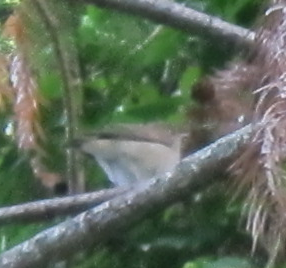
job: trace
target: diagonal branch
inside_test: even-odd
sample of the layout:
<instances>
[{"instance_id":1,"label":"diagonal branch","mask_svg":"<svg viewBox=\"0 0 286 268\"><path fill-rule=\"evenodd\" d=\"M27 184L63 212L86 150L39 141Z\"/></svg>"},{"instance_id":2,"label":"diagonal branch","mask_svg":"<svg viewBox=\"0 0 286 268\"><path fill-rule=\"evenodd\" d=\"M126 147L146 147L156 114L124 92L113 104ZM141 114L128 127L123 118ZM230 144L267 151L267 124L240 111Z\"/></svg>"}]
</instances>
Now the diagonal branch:
<instances>
[{"instance_id":1,"label":"diagonal branch","mask_svg":"<svg viewBox=\"0 0 286 268\"><path fill-rule=\"evenodd\" d=\"M40 233L23 243L16 246L0 255L0 268L25 268L42 267L51 259L58 260L77 253L80 245L81 249L104 243L115 234L123 231L149 214L164 208L176 201L181 200L183 196L189 195L200 189L221 177L221 171L226 169L231 158L233 158L241 146L246 144L252 131L252 127L248 126L220 139L214 143L182 160L173 173L171 173L159 178L155 178L141 184L137 185L135 189L125 194L104 203L56 226Z\"/></svg>"},{"instance_id":2,"label":"diagonal branch","mask_svg":"<svg viewBox=\"0 0 286 268\"><path fill-rule=\"evenodd\" d=\"M167 25L183 31L201 36L208 39L213 38L219 38L225 42L236 43L248 46L252 44L255 37L255 33L242 27L224 21L219 18L202 13L175 2L166 0L120 0L67 0L79 3L86 3L96 5L103 8L113 9L133 15L137 15L163 25Z\"/></svg>"}]
</instances>

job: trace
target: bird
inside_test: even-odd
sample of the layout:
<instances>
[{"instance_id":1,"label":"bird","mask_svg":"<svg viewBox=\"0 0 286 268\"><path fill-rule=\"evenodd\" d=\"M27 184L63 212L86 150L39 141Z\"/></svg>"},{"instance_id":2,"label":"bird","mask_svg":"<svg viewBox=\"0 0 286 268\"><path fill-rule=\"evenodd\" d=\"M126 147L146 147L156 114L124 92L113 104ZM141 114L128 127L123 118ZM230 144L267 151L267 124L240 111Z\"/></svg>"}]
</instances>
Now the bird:
<instances>
[{"instance_id":1,"label":"bird","mask_svg":"<svg viewBox=\"0 0 286 268\"><path fill-rule=\"evenodd\" d=\"M74 141L73 146L85 153L92 156L103 170L111 182L116 186L123 186L128 185L173 171L175 167L181 159L181 150L183 139L186 134L172 130L173 129L162 124L148 123L150 124L119 124L106 126L99 130Z\"/></svg>"}]
</instances>

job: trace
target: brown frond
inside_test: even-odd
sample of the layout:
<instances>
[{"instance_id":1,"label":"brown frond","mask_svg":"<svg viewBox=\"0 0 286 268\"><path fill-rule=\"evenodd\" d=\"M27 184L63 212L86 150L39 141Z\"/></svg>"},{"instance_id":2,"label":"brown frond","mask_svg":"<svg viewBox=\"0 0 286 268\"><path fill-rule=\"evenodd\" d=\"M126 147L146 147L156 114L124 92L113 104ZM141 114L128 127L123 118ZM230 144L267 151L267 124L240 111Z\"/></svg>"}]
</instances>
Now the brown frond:
<instances>
[{"instance_id":1,"label":"brown frond","mask_svg":"<svg viewBox=\"0 0 286 268\"><path fill-rule=\"evenodd\" d=\"M256 31L256 41L250 56L247 60L233 63L225 70L219 71L196 84L192 90L192 99L196 101L198 105L191 108L188 115L191 121L189 150L194 150L226 134L239 128L249 122L260 123L253 134L250 143L230 169L236 178L235 183L237 194L246 193L247 197L245 202L244 211L247 215L247 230L253 235L253 252L258 242L262 244L269 253L269 264L272 265L277 257L286 252L286 174L283 166L286 156L286 29L286 0L272 0L272 5L266 12L262 24Z\"/></svg>"},{"instance_id":2,"label":"brown frond","mask_svg":"<svg viewBox=\"0 0 286 268\"><path fill-rule=\"evenodd\" d=\"M58 173L48 171L46 167L43 163L43 160L38 156L31 158L30 164L35 177L40 180L43 185L44 186L52 191L54 194L59 195L67 194L68 188L68 187L67 183L63 180L62 176Z\"/></svg>"},{"instance_id":3,"label":"brown frond","mask_svg":"<svg viewBox=\"0 0 286 268\"><path fill-rule=\"evenodd\" d=\"M16 47L13 53L7 57L0 58L0 73L1 77L7 77L7 81L5 80L9 86L5 84L0 83L0 94L7 94L13 104L14 117L16 122L16 138L19 150L33 152L34 157L31 159L30 164L35 177L39 179L44 186L55 191L67 192L65 185L62 181L62 178L59 174L49 171L43 163L42 157L47 155L41 145L45 138L39 116L39 105L43 103L39 96L37 84L32 72L29 62L30 45L30 41L26 33L22 18L20 12L15 11L7 20L4 26L3 34L8 37L14 40Z\"/></svg>"},{"instance_id":4,"label":"brown frond","mask_svg":"<svg viewBox=\"0 0 286 268\"><path fill-rule=\"evenodd\" d=\"M15 96L14 103L14 108L15 118L17 122L17 132L18 148L26 150L39 150L40 148L37 142L38 133L36 133L36 125L39 126L38 119L38 111L39 99L37 95L37 89L36 84L34 80L31 75L30 71L25 60L24 56L19 53L14 56L13 55L10 67L11 82L14 89Z\"/></svg>"},{"instance_id":5,"label":"brown frond","mask_svg":"<svg viewBox=\"0 0 286 268\"><path fill-rule=\"evenodd\" d=\"M227 134L240 128L248 123L252 120L253 112L253 105L254 99L249 89L256 83L259 77L257 67L242 61L231 63L225 70L215 72L214 74L205 78L194 85L191 91L191 96L192 100L196 101L196 105L193 105L189 110L187 115L190 121L189 133L190 137L187 139L189 143L186 147L186 152L194 151L207 144Z\"/></svg>"},{"instance_id":6,"label":"brown frond","mask_svg":"<svg viewBox=\"0 0 286 268\"><path fill-rule=\"evenodd\" d=\"M10 15L7 19L4 24L3 30L2 32L3 36L13 39L19 44L22 42L25 42L26 38L25 37L25 32L24 27L21 20L20 16L15 10L14 14Z\"/></svg>"},{"instance_id":7,"label":"brown frond","mask_svg":"<svg viewBox=\"0 0 286 268\"><path fill-rule=\"evenodd\" d=\"M262 25L257 31L254 57L252 57L252 64L261 70L259 76L260 83L252 87L255 98L254 122L260 122L259 128L254 133L250 145L236 162L232 168L239 178L238 184L249 193L246 202L246 211L248 215L247 224L247 228L252 234L254 240L253 245L253 251L258 241L263 244L270 255L270 263L274 262L275 258L286 250L286 219L285 215L286 203L285 172L283 168L283 164L285 160L286 154L285 146L286 142L286 44L286 0L274 0L271 7L266 11Z\"/></svg>"},{"instance_id":8,"label":"brown frond","mask_svg":"<svg viewBox=\"0 0 286 268\"><path fill-rule=\"evenodd\" d=\"M4 25L3 30L3 35L14 40L16 48L12 55L11 55L5 59L9 59L9 77L13 90L15 120L17 121L16 133L19 149L41 151L40 147L37 141L38 136L39 136L37 132L40 128L38 108L39 103L39 99L36 82L32 75L32 73L27 59L28 39L25 33L25 27L24 27L20 12L15 11L13 15L9 16Z\"/></svg>"}]
</instances>

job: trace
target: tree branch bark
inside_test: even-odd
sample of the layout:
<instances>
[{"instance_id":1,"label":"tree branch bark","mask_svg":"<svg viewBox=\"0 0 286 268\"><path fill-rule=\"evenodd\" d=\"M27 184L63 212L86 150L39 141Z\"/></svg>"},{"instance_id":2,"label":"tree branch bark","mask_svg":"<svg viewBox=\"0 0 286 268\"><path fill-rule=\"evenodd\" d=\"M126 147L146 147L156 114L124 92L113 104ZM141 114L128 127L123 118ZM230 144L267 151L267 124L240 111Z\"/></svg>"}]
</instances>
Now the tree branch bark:
<instances>
[{"instance_id":1,"label":"tree branch bark","mask_svg":"<svg viewBox=\"0 0 286 268\"><path fill-rule=\"evenodd\" d=\"M226 169L229 162L236 154L241 146L246 144L252 131L252 127L248 126L220 139L212 144L182 160L173 173L139 184L132 191L106 202L77 216L43 232L5 252L0 255L0 268L26 268L41 267L46 264L51 260L55 261L77 253L79 249L84 249L93 245L100 244L105 242L118 232L121 232L145 217L146 215L164 208L176 201L181 200L183 196L188 196L203 187L220 178L221 171Z\"/></svg>"},{"instance_id":2,"label":"tree branch bark","mask_svg":"<svg viewBox=\"0 0 286 268\"><path fill-rule=\"evenodd\" d=\"M175 2L164 0L156 1L158 0L77 0L67 0L77 3L85 3L95 5L104 8L112 9L124 12L133 15L137 15L149 19L154 22L170 26L183 31L201 36L208 39L213 38L223 40L224 43L229 42L248 46L252 45L255 37L255 33L242 27L224 21L219 18L202 13Z\"/></svg>"},{"instance_id":3,"label":"tree branch bark","mask_svg":"<svg viewBox=\"0 0 286 268\"><path fill-rule=\"evenodd\" d=\"M0 208L0 225L15 223L27 223L44 220L46 221L61 216L73 215L81 212L111 199L127 192L127 191L132 189L132 187L120 187L112 189L106 189L94 192L71 196L37 201L8 207L4 207Z\"/></svg>"}]
</instances>

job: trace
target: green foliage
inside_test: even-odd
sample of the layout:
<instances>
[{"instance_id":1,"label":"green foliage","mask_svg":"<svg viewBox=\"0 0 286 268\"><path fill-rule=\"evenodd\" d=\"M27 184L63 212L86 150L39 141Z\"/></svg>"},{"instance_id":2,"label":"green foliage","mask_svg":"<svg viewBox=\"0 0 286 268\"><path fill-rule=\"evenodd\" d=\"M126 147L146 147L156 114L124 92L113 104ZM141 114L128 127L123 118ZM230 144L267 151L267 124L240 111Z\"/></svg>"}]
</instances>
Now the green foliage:
<instances>
[{"instance_id":1,"label":"green foliage","mask_svg":"<svg viewBox=\"0 0 286 268\"><path fill-rule=\"evenodd\" d=\"M11 1L13 0L3 0L2 2L1 0L0 7L0 23L4 22L11 13L13 11L13 7L17 4L18 4L19 1L15 0Z\"/></svg>"},{"instance_id":2,"label":"green foliage","mask_svg":"<svg viewBox=\"0 0 286 268\"><path fill-rule=\"evenodd\" d=\"M197 0L195 2L200 3L200 6L203 7L203 11L206 11L217 16L223 17L225 20L242 25L247 26L251 25L254 17L261 8L263 1L259 0L251 0L253 1L245 0L235 0L231 1L225 0Z\"/></svg>"},{"instance_id":3,"label":"green foliage","mask_svg":"<svg viewBox=\"0 0 286 268\"><path fill-rule=\"evenodd\" d=\"M234 268L253 268L255 267L251 264L250 264L248 260L245 260L241 258L226 257L224 258L220 258L216 260L209 258L201 258L192 262L188 262L182 267L185 268Z\"/></svg>"}]
</instances>

